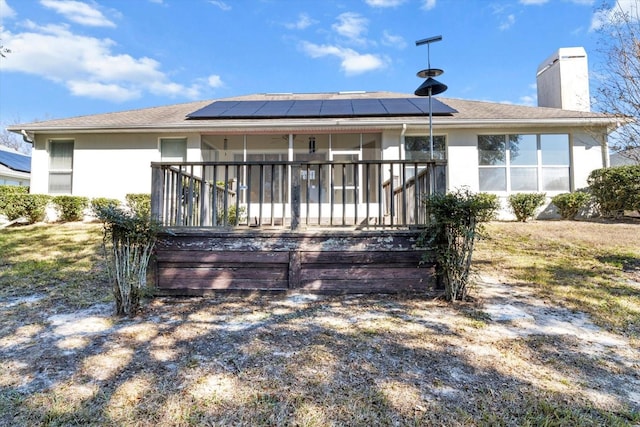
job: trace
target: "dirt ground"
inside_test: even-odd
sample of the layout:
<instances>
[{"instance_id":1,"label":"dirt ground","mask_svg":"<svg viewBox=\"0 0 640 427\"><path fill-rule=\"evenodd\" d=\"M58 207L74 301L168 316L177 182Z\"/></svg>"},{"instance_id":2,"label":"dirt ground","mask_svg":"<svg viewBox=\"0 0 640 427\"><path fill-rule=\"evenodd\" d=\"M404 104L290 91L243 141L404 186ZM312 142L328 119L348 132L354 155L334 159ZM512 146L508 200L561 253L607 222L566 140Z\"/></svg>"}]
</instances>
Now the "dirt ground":
<instances>
[{"instance_id":1,"label":"dirt ground","mask_svg":"<svg viewBox=\"0 0 640 427\"><path fill-rule=\"evenodd\" d=\"M451 305L431 296L371 296L263 295L152 299L135 319L113 317L111 304L98 304L80 311L61 306L38 310L40 295L0 300L0 318L14 320L0 322L0 425L537 425L542 414L559 425L635 425L640 408L640 351L623 338L596 327L585 314L570 311L533 295L530 289L482 276L473 293L480 296L472 303Z\"/></svg>"}]
</instances>

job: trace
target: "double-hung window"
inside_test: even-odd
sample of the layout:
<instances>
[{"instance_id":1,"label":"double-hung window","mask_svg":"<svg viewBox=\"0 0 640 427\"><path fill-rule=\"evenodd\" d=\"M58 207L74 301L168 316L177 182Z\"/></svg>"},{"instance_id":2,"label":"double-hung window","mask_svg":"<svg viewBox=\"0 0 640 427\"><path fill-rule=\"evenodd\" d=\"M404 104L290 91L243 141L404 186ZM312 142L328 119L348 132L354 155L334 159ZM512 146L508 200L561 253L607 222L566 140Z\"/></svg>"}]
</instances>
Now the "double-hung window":
<instances>
[{"instance_id":1,"label":"double-hung window","mask_svg":"<svg viewBox=\"0 0 640 427\"><path fill-rule=\"evenodd\" d=\"M186 160L187 142L186 138L162 138L160 140L161 160L164 162L185 162Z\"/></svg>"},{"instance_id":2,"label":"double-hung window","mask_svg":"<svg viewBox=\"0 0 640 427\"><path fill-rule=\"evenodd\" d=\"M433 147L429 140L429 136L405 136L405 160L446 160L446 137L443 135L433 135ZM433 148L433 156L430 154Z\"/></svg>"},{"instance_id":3,"label":"double-hung window","mask_svg":"<svg viewBox=\"0 0 640 427\"><path fill-rule=\"evenodd\" d=\"M49 142L49 181L48 190L50 194L72 194L74 140L54 140Z\"/></svg>"},{"instance_id":4,"label":"double-hung window","mask_svg":"<svg viewBox=\"0 0 640 427\"><path fill-rule=\"evenodd\" d=\"M507 135L478 135L479 191L508 192L547 191L557 192L570 190L570 169L569 136L565 134L511 134Z\"/></svg>"}]
</instances>

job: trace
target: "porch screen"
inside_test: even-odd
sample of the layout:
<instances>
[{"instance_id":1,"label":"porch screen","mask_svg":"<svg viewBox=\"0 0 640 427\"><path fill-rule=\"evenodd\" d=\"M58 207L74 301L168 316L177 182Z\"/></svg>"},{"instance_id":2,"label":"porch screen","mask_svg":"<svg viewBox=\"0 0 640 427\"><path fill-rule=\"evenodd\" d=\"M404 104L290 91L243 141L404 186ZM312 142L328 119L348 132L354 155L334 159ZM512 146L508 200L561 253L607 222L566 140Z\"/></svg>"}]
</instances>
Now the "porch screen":
<instances>
[{"instance_id":1,"label":"porch screen","mask_svg":"<svg viewBox=\"0 0 640 427\"><path fill-rule=\"evenodd\" d=\"M50 141L49 150L49 181L48 190L50 194L72 194L73 157L74 145L74 140L60 140L58 141Z\"/></svg>"}]
</instances>

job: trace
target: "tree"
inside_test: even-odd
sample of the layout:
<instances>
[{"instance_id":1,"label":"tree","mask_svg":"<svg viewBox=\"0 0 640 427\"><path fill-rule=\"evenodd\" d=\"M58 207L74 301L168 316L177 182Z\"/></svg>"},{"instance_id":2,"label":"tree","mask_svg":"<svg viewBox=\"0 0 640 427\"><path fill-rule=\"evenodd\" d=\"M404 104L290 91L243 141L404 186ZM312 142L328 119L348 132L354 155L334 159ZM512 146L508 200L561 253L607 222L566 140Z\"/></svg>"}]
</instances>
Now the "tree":
<instances>
[{"instance_id":1,"label":"tree","mask_svg":"<svg viewBox=\"0 0 640 427\"><path fill-rule=\"evenodd\" d=\"M23 139L20 135L10 132L6 130L6 124L2 123L0 131L0 146L4 146L25 154L30 154L32 148L30 144L23 141ZM15 123L19 123L17 120Z\"/></svg>"},{"instance_id":2,"label":"tree","mask_svg":"<svg viewBox=\"0 0 640 427\"><path fill-rule=\"evenodd\" d=\"M599 72L601 80L595 95L598 110L615 115L620 117L623 124L617 131L617 135L610 140L610 148L624 156L640 164L640 15L639 10L640 4L639 0L630 0L623 2L617 0L612 8L603 7L596 15L599 26L600 39L601 45L599 49L602 56ZM628 118L635 120L629 124Z\"/></svg>"}]
</instances>

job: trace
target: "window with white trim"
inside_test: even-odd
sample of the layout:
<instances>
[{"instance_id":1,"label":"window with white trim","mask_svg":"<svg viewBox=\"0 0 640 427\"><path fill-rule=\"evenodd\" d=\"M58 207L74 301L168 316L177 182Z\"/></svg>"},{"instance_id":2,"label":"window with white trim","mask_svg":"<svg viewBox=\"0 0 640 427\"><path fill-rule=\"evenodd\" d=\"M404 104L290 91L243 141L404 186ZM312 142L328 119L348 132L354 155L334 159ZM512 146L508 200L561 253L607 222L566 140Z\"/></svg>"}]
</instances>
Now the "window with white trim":
<instances>
[{"instance_id":1,"label":"window with white trim","mask_svg":"<svg viewBox=\"0 0 640 427\"><path fill-rule=\"evenodd\" d=\"M516 192L539 191L562 192L570 191L570 167L569 134L511 134L509 135L478 135L479 190L493 192Z\"/></svg>"},{"instance_id":2,"label":"window with white trim","mask_svg":"<svg viewBox=\"0 0 640 427\"><path fill-rule=\"evenodd\" d=\"M429 136L405 136L404 140L405 150L405 160L428 160L432 159L437 160L446 160L446 139L445 135L433 135L433 157L430 156L432 146L429 141Z\"/></svg>"},{"instance_id":3,"label":"window with white trim","mask_svg":"<svg viewBox=\"0 0 640 427\"><path fill-rule=\"evenodd\" d=\"M74 140L53 140L49 142L49 179L48 190L49 194L72 194L73 166Z\"/></svg>"},{"instance_id":4,"label":"window with white trim","mask_svg":"<svg viewBox=\"0 0 640 427\"><path fill-rule=\"evenodd\" d=\"M160 140L161 160L164 162L186 162L187 138L162 138Z\"/></svg>"}]
</instances>

